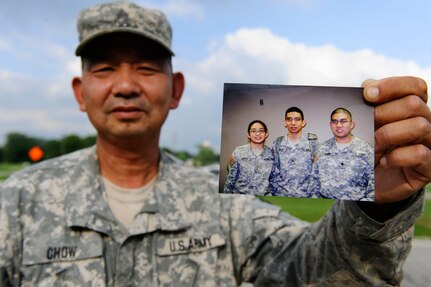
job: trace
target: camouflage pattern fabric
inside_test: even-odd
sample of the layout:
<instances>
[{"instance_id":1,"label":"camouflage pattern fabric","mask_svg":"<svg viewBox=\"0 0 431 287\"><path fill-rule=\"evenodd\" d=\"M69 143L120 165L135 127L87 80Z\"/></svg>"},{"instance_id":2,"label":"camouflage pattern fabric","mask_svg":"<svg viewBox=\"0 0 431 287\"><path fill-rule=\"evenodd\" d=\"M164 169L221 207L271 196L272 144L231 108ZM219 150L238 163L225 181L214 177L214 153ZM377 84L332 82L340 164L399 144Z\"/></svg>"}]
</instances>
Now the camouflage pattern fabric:
<instances>
[{"instance_id":1,"label":"camouflage pattern fabric","mask_svg":"<svg viewBox=\"0 0 431 287\"><path fill-rule=\"evenodd\" d=\"M94 39L103 35L111 33L126 32L141 35L158 43L172 55L174 54L171 49L172 35L172 29L168 20L162 11L154 9L145 8L129 2L116 1L111 3L104 3L90 7L81 11L78 19L77 26L79 37L79 44L75 52L76 56L80 56L85 46Z\"/></svg>"},{"instance_id":2,"label":"camouflage pattern fabric","mask_svg":"<svg viewBox=\"0 0 431 287\"><path fill-rule=\"evenodd\" d=\"M369 143L354 136L353 139L349 145L342 149L337 148L335 137L330 139L321 144L318 150L317 159L313 167L313 171L310 186L310 192L316 197L361 201L374 201L374 151Z\"/></svg>"},{"instance_id":3,"label":"camouflage pattern fabric","mask_svg":"<svg viewBox=\"0 0 431 287\"><path fill-rule=\"evenodd\" d=\"M314 157L318 147L317 136L309 133L307 137L303 136L299 142L294 144L289 143L287 136L277 138L274 142L273 146L274 156L274 168L270 177L271 187L273 191L273 195L281 196L300 197L308 197L312 196L308 192L308 186L310 179Z\"/></svg>"},{"instance_id":4,"label":"camouflage pattern fabric","mask_svg":"<svg viewBox=\"0 0 431 287\"><path fill-rule=\"evenodd\" d=\"M274 157L272 151L269 147L265 146L261 154L257 155L250 149L250 143L239 147L234 150L228 164L228 172L224 188L224 193L252 194L255 195L265 195L270 194L269 185L269 177L272 169Z\"/></svg>"},{"instance_id":5,"label":"camouflage pattern fabric","mask_svg":"<svg viewBox=\"0 0 431 287\"><path fill-rule=\"evenodd\" d=\"M238 286L245 282L252 282L256 286L392 286L400 284L402 277L402 265L409 251L413 224L421 212L423 204L423 192L409 202L406 208L387 222L379 223L367 217L354 201L338 201L322 220L312 225L301 221L251 196L219 195L209 173L185 166L163 153L158 177L152 196L135 218L130 230L126 230L114 217L103 197L104 190L94 147L35 165L14 175L0 186L0 286Z\"/></svg>"}]
</instances>

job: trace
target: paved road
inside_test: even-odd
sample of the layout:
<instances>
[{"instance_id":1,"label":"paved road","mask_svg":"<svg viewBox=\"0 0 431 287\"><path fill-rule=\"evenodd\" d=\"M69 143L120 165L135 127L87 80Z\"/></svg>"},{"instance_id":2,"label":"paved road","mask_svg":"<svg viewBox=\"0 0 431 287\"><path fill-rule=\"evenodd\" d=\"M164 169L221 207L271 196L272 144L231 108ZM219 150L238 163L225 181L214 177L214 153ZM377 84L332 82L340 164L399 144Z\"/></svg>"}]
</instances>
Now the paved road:
<instances>
[{"instance_id":1,"label":"paved road","mask_svg":"<svg viewBox=\"0 0 431 287\"><path fill-rule=\"evenodd\" d=\"M405 263L404 268L404 281L401 287L427 287L431 286L431 239L414 239L411 252Z\"/></svg>"}]
</instances>

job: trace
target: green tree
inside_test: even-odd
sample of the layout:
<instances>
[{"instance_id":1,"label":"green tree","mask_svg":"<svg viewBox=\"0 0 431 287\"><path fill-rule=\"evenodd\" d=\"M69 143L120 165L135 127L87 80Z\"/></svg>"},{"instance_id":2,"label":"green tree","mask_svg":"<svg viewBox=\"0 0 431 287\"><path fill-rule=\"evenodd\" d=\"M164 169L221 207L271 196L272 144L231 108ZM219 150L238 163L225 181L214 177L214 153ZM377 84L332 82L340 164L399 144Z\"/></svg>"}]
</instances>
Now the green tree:
<instances>
[{"instance_id":1,"label":"green tree","mask_svg":"<svg viewBox=\"0 0 431 287\"><path fill-rule=\"evenodd\" d=\"M198 148L198 152L193 161L194 166L203 166L208 165L219 162L220 157L211 147L204 145L199 145Z\"/></svg>"},{"instance_id":2,"label":"green tree","mask_svg":"<svg viewBox=\"0 0 431 287\"><path fill-rule=\"evenodd\" d=\"M83 147L89 147L95 145L95 144L97 140L97 136L95 135L92 135L85 137L82 139Z\"/></svg>"},{"instance_id":3,"label":"green tree","mask_svg":"<svg viewBox=\"0 0 431 287\"><path fill-rule=\"evenodd\" d=\"M61 155L61 144L59 140L51 139L53 140L47 140L43 146L42 147L45 153L44 158L47 159L53 158Z\"/></svg>"},{"instance_id":4,"label":"green tree","mask_svg":"<svg viewBox=\"0 0 431 287\"><path fill-rule=\"evenodd\" d=\"M4 153L4 161L7 162L15 163L27 161L29 160L28 156L28 152L30 148L36 145L43 145L43 140L35 138L19 133L9 133L6 137L6 142L4 148L3 147Z\"/></svg>"},{"instance_id":5,"label":"green tree","mask_svg":"<svg viewBox=\"0 0 431 287\"><path fill-rule=\"evenodd\" d=\"M179 159L183 161L185 161L193 158L193 155L186 151L174 151L166 147L163 147L162 150L173 155Z\"/></svg>"},{"instance_id":6,"label":"green tree","mask_svg":"<svg viewBox=\"0 0 431 287\"><path fill-rule=\"evenodd\" d=\"M70 153L77 150L84 148L84 143L82 139L78 136L73 134L63 137L60 141L61 147L61 154L65 154Z\"/></svg>"}]
</instances>

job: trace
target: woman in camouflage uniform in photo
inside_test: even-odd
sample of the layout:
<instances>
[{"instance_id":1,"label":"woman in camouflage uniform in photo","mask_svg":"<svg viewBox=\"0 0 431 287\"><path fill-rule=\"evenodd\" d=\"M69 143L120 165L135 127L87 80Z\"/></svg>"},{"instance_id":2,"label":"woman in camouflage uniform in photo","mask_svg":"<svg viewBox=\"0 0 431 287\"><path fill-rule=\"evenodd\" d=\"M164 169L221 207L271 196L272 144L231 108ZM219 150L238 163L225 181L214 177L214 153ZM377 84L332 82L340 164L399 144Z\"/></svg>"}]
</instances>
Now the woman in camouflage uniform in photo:
<instances>
[{"instance_id":1,"label":"woman in camouflage uniform in photo","mask_svg":"<svg viewBox=\"0 0 431 287\"><path fill-rule=\"evenodd\" d=\"M267 127L265 123L259 120L254 120L248 125L247 134L250 143L238 147L234 150L228 161L228 172L224 189L224 193L248 194L263 195L270 194L269 187L269 177L272 168L274 157L271 149L265 145L265 141L269 135Z\"/></svg>"}]
</instances>

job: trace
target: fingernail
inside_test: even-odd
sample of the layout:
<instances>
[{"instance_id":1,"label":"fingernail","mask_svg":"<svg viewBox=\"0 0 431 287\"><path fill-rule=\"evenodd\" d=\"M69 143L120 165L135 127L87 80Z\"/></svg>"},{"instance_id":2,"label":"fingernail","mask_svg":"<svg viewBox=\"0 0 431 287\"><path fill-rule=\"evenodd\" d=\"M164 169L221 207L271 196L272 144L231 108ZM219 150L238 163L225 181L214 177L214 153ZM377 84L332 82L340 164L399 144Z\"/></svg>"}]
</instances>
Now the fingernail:
<instances>
[{"instance_id":1,"label":"fingernail","mask_svg":"<svg viewBox=\"0 0 431 287\"><path fill-rule=\"evenodd\" d=\"M379 92L378 88L376 87L369 87L366 92L367 99L370 100L376 100L378 98Z\"/></svg>"},{"instance_id":2,"label":"fingernail","mask_svg":"<svg viewBox=\"0 0 431 287\"><path fill-rule=\"evenodd\" d=\"M381 167L386 168L388 167L387 161L387 157L385 156L380 159L380 163Z\"/></svg>"}]
</instances>

